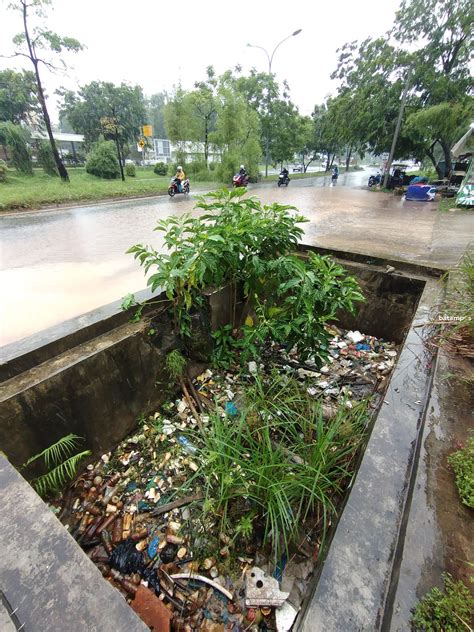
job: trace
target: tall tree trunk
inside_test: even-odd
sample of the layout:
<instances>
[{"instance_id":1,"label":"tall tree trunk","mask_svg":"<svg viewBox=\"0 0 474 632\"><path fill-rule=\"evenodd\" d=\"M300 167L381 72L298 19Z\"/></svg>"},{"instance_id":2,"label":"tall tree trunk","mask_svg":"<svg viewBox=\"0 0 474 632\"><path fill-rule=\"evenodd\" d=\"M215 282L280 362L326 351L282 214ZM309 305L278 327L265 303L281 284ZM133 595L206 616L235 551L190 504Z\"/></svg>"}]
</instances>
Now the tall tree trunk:
<instances>
[{"instance_id":1,"label":"tall tree trunk","mask_svg":"<svg viewBox=\"0 0 474 632\"><path fill-rule=\"evenodd\" d=\"M120 168L121 176L122 181L125 181L124 171L123 166L123 162L121 150L120 145L118 138L118 134L117 131L114 135L115 137L115 141L116 145L119 164Z\"/></svg>"},{"instance_id":2,"label":"tall tree trunk","mask_svg":"<svg viewBox=\"0 0 474 632\"><path fill-rule=\"evenodd\" d=\"M38 99L40 103L46 128L48 135L53 155L59 175L64 182L69 182L69 178L68 173L61 159L54 139L49 114L47 109L46 102L38 68L38 63L30 37L27 24L27 7L26 3L23 3L23 20L25 36L28 47L30 60L33 63L38 92Z\"/></svg>"},{"instance_id":3,"label":"tall tree trunk","mask_svg":"<svg viewBox=\"0 0 474 632\"><path fill-rule=\"evenodd\" d=\"M427 155L430 159L434 167L435 168L439 179L443 179L445 176L445 172L437 162L434 153L434 148L435 146L438 141L435 141L426 152Z\"/></svg>"},{"instance_id":4,"label":"tall tree trunk","mask_svg":"<svg viewBox=\"0 0 474 632\"><path fill-rule=\"evenodd\" d=\"M448 177L452 170L452 161L450 147L448 143L443 139L439 139L441 140L439 141L443 151L445 162L446 167L446 171L448 175Z\"/></svg>"},{"instance_id":5,"label":"tall tree trunk","mask_svg":"<svg viewBox=\"0 0 474 632\"><path fill-rule=\"evenodd\" d=\"M331 154L329 150L328 149L327 154L326 166L325 171L328 172L330 168L330 166Z\"/></svg>"},{"instance_id":6,"label":"tall tree trunk","mask_svg":"<svg viewBox=\"0 0 474 632\"><path fill-rule=\"evenodd\" d=\"M208 163L209 145L208 135L209 137L207 121L206 123L205 129L204 148L204 154L206 170L208 169Z\"/></svg>"},{"instance_id":7,"label":"tall tree trunk","mask_svg":"<svg viewBox=\"0 0 474 632\"><path fill-rule=\"evenodd\" d=\"M350 145L349 150L346 155L346 172L348 172L350 167L350 163L352 152L352 145L351 147Z\"/></svg>"}]
</instances>

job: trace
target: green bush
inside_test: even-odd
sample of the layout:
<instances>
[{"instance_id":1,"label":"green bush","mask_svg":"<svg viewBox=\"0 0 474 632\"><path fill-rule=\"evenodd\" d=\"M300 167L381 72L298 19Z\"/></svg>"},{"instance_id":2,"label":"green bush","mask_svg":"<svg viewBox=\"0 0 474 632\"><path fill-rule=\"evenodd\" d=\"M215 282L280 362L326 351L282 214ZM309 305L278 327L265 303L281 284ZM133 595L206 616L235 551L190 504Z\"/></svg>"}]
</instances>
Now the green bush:
<instances>
[{"instance_id":1,"label":"green bush","mask_svg":"<svg viewBox=\"0 0 474 632\"><path fill-rule=\"evenodd\" d=\"M6 180L8 169L6 162L0 159L0 182L2 182L6 181Z\"/></svg>"},{"instance_id":2,"label":"green bush","mask_svg":"<svg viewBox=\"0 0 474 632\"><path fill-rule=\"evenodd\" d=\"M448 458L448 462L455 472L456 484L462 503L474 509L474 436L469 439L466 446L462 449L452 454Z\"/></svg>"},{"instance_id":3,"label":"green bush","mask_svg":"<svg viewBox=\"0 0 474 632\"><path fill-rule=\"evenodd\" d=\"M125 174L129 177L136 177L136 168L134 164L128 163L130 164L126 164L125 170Z\"/></svg>"},{"instance_id":4,"label":"green bush","mask_svg":"<svg viewBox=\"0 0 474 632\"><path fill-rule=\"evenodd\" d=\"M108 179L117 179L120 175L120 168L116 153L115 147L113 141L100 141L94 145L92 150L87 158L86 167L86 172L101 178Z\"/></svg>"},{"instance_id":5,"label":"green bush","mask_svg":"<svg viewBox=\"0 0 474 632\"><path fill-rule=\"evenodd\" d=\"M435 587L425 595L415 608L411 622L413 630L431 632L464 632L470 629L469 624L474 613L474 601L470 594L469 590L462 581L455 582L448 573L444 578L444 593Z\"/></svg>"},{"instance_id":6,"label":"green bush","mask_svg":"<svg viewBox=\"0 0 474 632\"><path fill-rule=\"evenodd\" d=\"M28 144L30 136L28 132L22 127L9 122L0 122L0 144L7 146L11 157L11 162L18 171L26 175L33 175L33 168L30 150Z\"/></svg>"},{"instance_id":7,"label":"green bush","mask_svg":"<svg viewBox=\"0 0 474 632\"><path fill-rule=\"evenodd\" d=\"M156 175L165 176L167 175L168 169L167 165L163 162L160 162L156 163L154 168L153 170Z\"/></svg>"},{"instance_id":8,"label":"green bush","mask_svg":"<svg viewBox=\"0 0 474 632\"><path fill-rule=\"evenodd\" d=\"M38 142L37 147L37 156L39 164L41 165L45 173L52 176L58 176L56 165L50 143L45 140Z\"/></svg>"}]
</instances>

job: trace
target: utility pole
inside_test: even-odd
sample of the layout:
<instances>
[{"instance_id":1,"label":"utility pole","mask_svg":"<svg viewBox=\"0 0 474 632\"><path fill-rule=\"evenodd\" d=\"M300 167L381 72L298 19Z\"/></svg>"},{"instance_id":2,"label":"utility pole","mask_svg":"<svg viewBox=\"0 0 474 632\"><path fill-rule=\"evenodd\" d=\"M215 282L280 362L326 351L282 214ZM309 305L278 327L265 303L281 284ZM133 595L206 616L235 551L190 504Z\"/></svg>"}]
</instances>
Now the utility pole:
<instances>
[{"instance_id":1,"label":"utility pole","mask_svg":"<svg viewBox=\"0 0 474 632\"><path fill-rule=\"evenodd\" d=\"M384 176L383 183L383 188L387 187L388 180L393 159L395 152L400 130L408 91L410 86L411 72L411 68L409 68L407 74L405 85L402 93L397 121L390 152L386 167L386 172Z\"/></svg>"}]
</instances>

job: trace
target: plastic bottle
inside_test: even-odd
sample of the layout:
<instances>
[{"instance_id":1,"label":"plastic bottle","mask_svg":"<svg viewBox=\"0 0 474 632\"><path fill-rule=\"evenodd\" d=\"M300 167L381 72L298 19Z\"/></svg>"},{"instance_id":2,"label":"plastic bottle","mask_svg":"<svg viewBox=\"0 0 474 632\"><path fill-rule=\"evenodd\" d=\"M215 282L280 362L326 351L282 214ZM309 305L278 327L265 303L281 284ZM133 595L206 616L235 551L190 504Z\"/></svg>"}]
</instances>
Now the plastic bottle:
<instances>
[{"instance_id":1,"label":"plastic bottle","mask_svg":"<svg viewBox=\"0 0 474 632\"><path fill-rule=\"evenodd\" d=\"M196 455L197 451L198 451L197 447L192 444L185 436L181 435L180 434L177 438L178 443L179 443L184 450L186 452L191 455Z\"/></svg>"}]
</instances>

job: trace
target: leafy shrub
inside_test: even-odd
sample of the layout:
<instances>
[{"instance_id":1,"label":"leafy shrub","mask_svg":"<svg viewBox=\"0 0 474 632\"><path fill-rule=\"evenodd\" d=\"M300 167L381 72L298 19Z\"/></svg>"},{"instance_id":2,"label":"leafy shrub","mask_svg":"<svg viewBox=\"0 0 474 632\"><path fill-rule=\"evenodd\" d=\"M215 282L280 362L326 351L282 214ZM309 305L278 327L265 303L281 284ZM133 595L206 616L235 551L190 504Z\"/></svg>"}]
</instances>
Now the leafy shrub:
<instances>
[{"instance_id":1,"label":"leafy shrub","mask_svg":"<svg viewBox=\"0 0 474 632\"><path fill-rule=\"evenodd\" d=\"M167 175L168 169L167 165L163 162L160 162L156 163L154 168L153 170L156 175L165 176Z\"/></svg>"},{"instance_id":2,"label":"leafy shrub","mask_svg":"<svg viewBox=\"0 0 474 632\"><path fill-rule=\"evenodd\" d=\"M474 509L474 435L469 440L464 448L452 454L448 457L448 462L455 472L456 484L462 503Z\"/></svg>"},{"instance_id":3,"label":"leafy shrub","mask_svg":"<svg viewBox=\"0 0 474 632\"><path fill-rule=\"evenodd\" d=\"M181 336L190 336L190 309L201 301L203 288L231 284L235 296L237 284L242 286L246 301L241 326L235 320L235 298L233 307L234 318L233 329L239 330L235 347L240 348L245 357L257 357L262 346L269 340L284 342L290 346L296 344L302 356L313 354L322 359L327 355L328 336L324 328L325 322L334 319L338 309L354 310L354 304L363 299L356 281L329 258L311 254L305 259L292 255L303 232L297 224L307 219L294 213L295 208L278 204L264 205L254 198L241 198L242 190L224 191L209 194L210 201L200 197L197 207L206 213L197 218L186 215L160 220L156 229L164 232L164 243L169 252L163 255L148 247L139 244L128 249L146 270L155 269L148 281L152 291L162 287L172 303Z\"/></svg>"},{"instance_id":4,"label":"leafy shrub","mask_svg":"<svg viewBox=\"0 0 474 632\"><path fill-rule=\"evenodd\" d=\"M18 171L26 175L33 175L33 168L31 156L28 143L30 137L28 132L22 127L9 122L0 122L0 144L7 146L11 157L11 162Z\"/></svg>"},{"instance_id":5,"label":"leafy shrub","mask_svg":"<svg viewBox=\"0 0 474 632\"><path fill-rule=\"evenodd\" d=\"M469 590L461 580L456 582L447 573L444 577L444 594L436 587L432 588L415 607L411 622L413 630L431 632L464 632L470 629L469 624L474 613L474 601L470 594Z\"/></svg>"},{"instance_id":6,"label":"leafy shrub","mask_svg":"<svg viewBox=\"0 0 474 632\"><path fill-rule=\"evenodd\" d=\"M6 181L8 169L6 162L0 159L0 182L2 182Z\"/></svg>"},{"instance_id":7,"label":"leafy shrub","mask_svg":"<svg viewBox=\"0 0 474 632\"><path fill-rule=\"evenodd\" d=\"M58 176L56 165L50 143L47 141L39 141L37 145L37 156L39 164L42 166L44 172L48 175L54 176Z\"/></svg>"},{"instance_id":8,"label":"leafy shrub","mask_svg":"<svg viewBox=\"0 0 474 632\"><path fill-rule=\"evenodd\" d=\"M116 153L115 147L113 141L100 141L94 145L92 150L87 158L86 167L86 172L98 177L106 179L114 179L120 176L120 168Z\"/></svg>"},{"instance_id":9,"label":"leafy shrub","mask_svg":"<svg viewBox=\"0 0 474 632\"><path fill-rule=\"evenodd\" d=\"M136 177L136 168L134 164L128 163L125 167L125 174L129 177Z\"/></svg>"}]
</instances>

